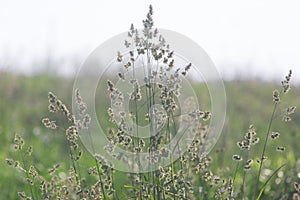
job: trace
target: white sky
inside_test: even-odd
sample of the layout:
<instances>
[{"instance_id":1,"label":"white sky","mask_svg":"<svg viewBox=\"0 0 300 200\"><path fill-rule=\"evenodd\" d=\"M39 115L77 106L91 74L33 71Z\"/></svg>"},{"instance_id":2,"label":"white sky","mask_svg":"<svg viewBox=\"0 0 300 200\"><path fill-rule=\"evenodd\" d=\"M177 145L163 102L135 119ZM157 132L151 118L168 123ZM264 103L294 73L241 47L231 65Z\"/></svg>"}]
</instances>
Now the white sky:
<instances>
[{"instance_id":1,"label":"white sky","mask_svg":"<svg viewBox=\"0 0 300 200\"><path fill-rule=\"evenodd\" d=\"M212 59L222 75L227 77L241 73L243 77L252 76L257 76L269 78L281 78L292 68L299 83L300 81L300 0L294 0L192 0L181 1L167 0L109 0L105 1L99 0L87 0L83 1L69 0L62 1L56 0L47 1L41 0L0 0L0 68L11 69L28 72L35 70L33 63L41 62L49 56L65 60L71 59L63 70L68 71L74 59L79 62L83 62L90 52L100 44L109 38L127 30L132 22L137 27L142 27L141 22L148 10L148 5L152 4L154 8L154 19L156 27L168 29L184 34L199 44L208 54Z\"/></svg>"}]
</instances>

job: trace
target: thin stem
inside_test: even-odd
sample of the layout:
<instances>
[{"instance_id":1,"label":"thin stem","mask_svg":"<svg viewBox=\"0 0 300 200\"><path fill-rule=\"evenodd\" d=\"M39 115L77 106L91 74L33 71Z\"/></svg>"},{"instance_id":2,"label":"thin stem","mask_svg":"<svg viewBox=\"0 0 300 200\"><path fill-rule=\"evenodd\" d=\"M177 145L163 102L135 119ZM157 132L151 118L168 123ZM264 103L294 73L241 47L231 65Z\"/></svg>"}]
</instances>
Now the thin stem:
<instances>
[{"instance_id":1,"label":"thin stem","mask_svg":"<svg viewBox=\"0 0 300 200\"><path fill-rule=\"evenodd\" d=\"M137 147L139 147L139 124L138 112L137 95L137 90L138 92L139 88L135 88L140 86L136 85L134 87L134 100L135 112L135 117L136 133ZM139 176L138 174L140 181L141 179L141 174L140 172L141 168L140 157L138 153L137 157L138 161L138 168ZM133 72L133 78L135 81L136 76L135 75L135 62L134 60L132 64ZM139 185L139 189L140 199L142 199L142 190L141 185ZM134 53L134 48L133 51L132 49L133 53Z\"/></svg>"},{"instance_id":2,"label":"thin stem","mask_svg":"<svg viewBox=\"0 0 300 200\"><path fill-rule=\"evenodd\" d=\"M177 134L177 128L176 123L174 117L173 111L172 110L171 115L173 123L174 129L175 134ZM180 156L182 155L180 149L179 144L178 146L179 139L177 142L177 146L178 152ZM180 167L182 168L180 168L182 171L183 167L182 162L180 162Z\"/></svg>"},{"instance_id":3,"label":"thin stem","mask_svg":"<svg viewBox=\"0 0 300 200\"><path fill-rule=\"evenodd\" d=\"M235 182L236 176L237 174L237 170L238 172L240 162L237 162L234 174L233 179L233 185Z\"/></svg>"},{"instance_id":4,"label":"thin stem","mask_svg":"<svg viewBox=\"0 0 300 200\"><path fill-rule=\"evenodd\" d=\"M25 171L26 169L25 175L26 173L26 178L30 179L29 178L29 176L27 168L26 162L24 158L26 156L21 156L24 167ZM31 196L33 200L35 199L34 196L33 192L33 188L31 184L29 184Z\"/></svg>"},{"instance_id":5,"label":"thin stem","mask_svg":"<svg viewBox=\"0 0 300 200\"><path fill-rule=\"evenodd\" d=\"M104 189L102 178L101 176L99 164L95 156L95 160L94 158L96 165L97 171L100 182L101 192L102 190L103 199L106 200L106 195Z\"/></svg>"},{"instance_id":6,"label":"thin stem","mask_svg":"<svg viewBox=\"0 0 300 200\"><path fill-rule=\"evenodd\" d=\"M245 182L246 176L246 172L244 169L243 174L243 178L241 188L241 198L244 199L245 189ZM246 161L247 160L249 159L249 151L247 151Z\"/></svg>"},{"instance_id":7,"label":"thin stem","mask_svg":"<svg viewBox=\"0 0 300 200\"><path fill-rule=\"evenodd\" d=\"M277 106L277 104L279 103L275 102L272 113L270 121L268 127L265 140L264 143L262 154L260 160L260 164L257 178L256 185L255 194L258 194L258 190L259 180L261 173L261 171L263 163L263 159L265 155L267 143L269 136L270 131L273 121L275 113Z\"/></svg>"},{"instance_id":8,"label":"thin stem","mask_svg":"<svg viewBox=\"0 0 300 200\"><path fill-rule=\"evenodd\" d=\"M244 171L243 174L243 178L241 188L241 199L244 199L245 189L245 183L246 175L246 171Z\"/></svg>"},{"instance_id":9,"label":"thin stem","mask_svg":"<svg viewBox=\"0 0 300 200\"><path fill-rule=\"evenodd\" d=\"M240 162L237 162L234 174L233 179L233 185L235 182L235 178L236 180L237 173L240 167L239 164L240 166ZM241 148L240 153L241 154L243 154L243 150ZM243 156L242 155L242 157L243 157Z\"/></svg>"},{"instance_id":10,"label":"thin stem","mask_svg":"<svg viewBox=\"0 0 300 200\"><path fill-rule=\"evenodd\" d=\"M69 147L70 147L69 149L69 153L71 158L72 166L75 172L76 176L76 178L75 176L77 182L78 182L80 187L81 187L81 183L79 169L77 169L76 164L76 160L75 162L74 158L75 160L74 155L71 148L71 144L69 140L67 139Z\"/></svg>"},{"instance_id":11,"label":"thin stem","mask_svg":"<svg viewBox=\"0 0 300 200\"><path fill-rule=\"evenodd\" d=\"M99 164L95 156L94 157L95 151L93 141L91 136L90 129L88 129L88 134L92 149L93 155L95 162L96 166L99 179L100 183L101 191L102 191L103 199L106 200L106 197L103 184L101 175L99 167Z\"/></svg>"}]
</instances>

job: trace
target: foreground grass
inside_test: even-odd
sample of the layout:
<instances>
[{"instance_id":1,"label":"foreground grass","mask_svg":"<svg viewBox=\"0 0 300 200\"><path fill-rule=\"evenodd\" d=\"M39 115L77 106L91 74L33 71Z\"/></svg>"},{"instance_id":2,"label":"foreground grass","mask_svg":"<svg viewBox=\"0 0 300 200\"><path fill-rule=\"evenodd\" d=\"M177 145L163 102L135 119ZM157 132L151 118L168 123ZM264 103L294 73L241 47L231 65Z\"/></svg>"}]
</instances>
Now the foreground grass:
<instances>
[{"instance_id":1,"label":"foreground grass","mask_svg":"<svg viewBox=\"0 0 300 200\"><path fill-rule=\"evenodd\" d=\"M66 142L62 134L50 132L42 127L41 120L44 117L49 115L47 108L48 103L46 99L48 91L54 91L67 105L71 105L70 101L72 85L72 80L63 79L41 75L32 77L18 76L10 74L0 74L0 94L1 98L0 105L0 158L3 162L0 163L1 170L0 175L1 199L15 199L18 191L23 191L25 183L14 170L7 167L4 161L6 157L10 157L11 143L16 132L22 135L28 144L34 145L34 155L33 160L42 171L51 168L55 162L62 164L61 169L67 168L70 164L66 147ZM262 135L265 133L265 128L271 113L272 107L272 98L270 94L276 86L271 83L263 83L256 81L248 81L246 82L236 81L225 83L228 98L227 119L224 131L214 149L210 155L213 159L212 168L226 176L232 175L232 169L236 168L236 163L232 161L232 155L237 153L236 142L242 139L250 124L255 124L256 131ZM288 163L274 178L266 189L266 195L271 195L279 198L283 190L292 192L292 190L287 188L295 181L300 170L299 152L300 148L298 142L300 138L299 127L300 116L297 111L293 117L293 121L286 123L275 123L272 129L281 132L280 144L285 144L286 150L282 153L275 150L279 142L270 143L267 151L272 160L267 162L269 170L274 168L284 162ZM300 94L299 90L296 86L286 98L284 102L289 102L289 104L300 108ZM248 187L254 186L256 182L255 178L249 178L247 182ZM81 163L82 167L91 163L89 156ZM203 101L209 101L206 97L199 94L199 98ZM276 118L282 118L280 112L278 112ZM261 147L254 150L261 153ZM120 182L120 187L126 183ZM243 180L238 177L237 181ZM104 103L100 101L100 106ZM209 104L209 102L204 102L204 104ZM194 87L199 87L200 90L201 85Z\"/></svg>"}]
</instances>

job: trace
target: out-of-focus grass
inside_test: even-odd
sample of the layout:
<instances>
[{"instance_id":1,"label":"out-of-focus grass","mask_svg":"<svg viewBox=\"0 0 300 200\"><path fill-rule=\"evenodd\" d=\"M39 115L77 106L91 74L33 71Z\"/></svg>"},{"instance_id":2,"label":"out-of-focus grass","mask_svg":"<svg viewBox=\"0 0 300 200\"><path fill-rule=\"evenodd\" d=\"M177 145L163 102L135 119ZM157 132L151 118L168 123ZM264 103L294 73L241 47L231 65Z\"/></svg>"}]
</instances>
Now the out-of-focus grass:
<instances>
[{"instance_id":1,"label":"out-of-focus grass","mask_svg":"<svg viewBox=\"0 0 300 200\"><path fill-rule=\"evenodd\" d=\"M34 146L34 161L41 171L46 171L55 163L59 163L65 166L69 165L68 153L66 149L66 143L62 132L56 131L52 132L44 128L41 123L42 118L49 115L47 108L48 102L47 97L48 91L53 91L71 108L72 81L65 78L59 78L46 75L41 75L29 77L3 73L0 76L0 166L2 170L0 172L0 186L1 190L0 195L0 199L15 199L17 191L21 191L26 190L25 184L16 171L6 166L4 159L11 156L11 144L15 133L17 132L23 136L26 142ZM225 83L227 95L227 118L223 132L217 144L211 153L214 160L213 166L217 171L219 166L226 167L233 167L231 156L237 151L236 141L241 139L248 128L249 124L254 124L259 135L263 138L272 109L272 92L275 87L281 87L272 83L263 83L256 81L234 81ZM280 144L286 146L285 158L289 159L287 168L295 173L299 171L299 159L300 147L297 142L300 141L300 131L299 126L300 118L300 114L297 110L291 122L287 123L275 123L272 130L281 132ZM284 101L289 103L289 105L279 105L283 108L290 105L296 106L300 109L300 92L299 87L294 87ZM205 91L204 85L196 85L195 90L205 110L209 110L209 95L197 91ZM278 144L274 142L268 148L268 157L277 157L278 152L274 150ZM106 102L98 102L97 111L104 107L100 106ZM279 160L273 160L269 165L278 164ZM106 91L106 86L98 88L98 91ZM108 116L98 115L99 120L106 118ZM278 112L276 117L281 118L282 113ZM217 149L224 149L224 151L216 153ZM83 162L88 165L89 159L88 158ZM120 180L120 187L122 187L122 180Z\"/></svg>"}]
</instances>

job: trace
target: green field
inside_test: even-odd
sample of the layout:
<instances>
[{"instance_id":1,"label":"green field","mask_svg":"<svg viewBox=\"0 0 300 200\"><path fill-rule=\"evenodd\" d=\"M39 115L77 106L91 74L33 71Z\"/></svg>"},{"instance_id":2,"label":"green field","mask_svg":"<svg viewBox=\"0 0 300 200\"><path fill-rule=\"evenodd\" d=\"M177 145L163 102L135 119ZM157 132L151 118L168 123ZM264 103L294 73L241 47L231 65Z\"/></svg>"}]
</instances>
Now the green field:
<instances>
[{"instance_id":1,"label":"green field","mask_svg":"<svg viewBox=\"0 0 300 200\"><path fill-rule=\"evenodd\" d=\"M41 122L43 117L51 116L48 111L48 92L52 91L71 108L71 102L73 81L65 78L59 78L46 75L26 76L4 73L0 73L0 169L0 199L16 199L19 191L29 192L29 187L25 182L21 172L6 165L5 158L12 158L23 160L22 156L14 154L12 147L15 133L20 134L28 145L33 145L34 152L31 159L23 161L29 165L33 163L41 173L47 174L47 170L57 163L61 165L60 170L62 171L70 165L66 140L63 133L57 130L53 131L44 128ZM216 146L209 154L213 160L210 169L220 176L233 178L237 163L232 160L232 155L240 153L236 142L242 140L250 124L254 125L257 133L261 140L258 146L247 156L256 155L262 151L263 143L273 108L272 97L273 89L282 87L278 84L255 81L233 81L225 83L227 98L227 115L223 132ZM281 133L279 140L269 142L266 151L267 161L264 171L268 177L267 169L273 172L282 164L287 163L269 182L261 199L279 199L285 194L287 199L291 199L295 190L293 185L294 181L300 181L300 112L296 111L292 116L292 121L283 123L282 119L285 107L292 106L300 107L300 86L292 86L291 91L283 97L275 116L271 131L276 131ZM251 193L256 183L255 173L250 170L245 179L245 196L251 197ZM84 152L84 157L80 163L82 171L93 161L88 152ZM209 97L199 92L199 98L205 105L209 105ZM116 188L126 185L126 179L120 178ZM239 184L242 180L243 173L237 173L236 184ZM276 151L277 146L285 146L285 152ZM203 85L195 85L195 91L203 90ZM101 109L104 102L98 102L97 109ZM100 120L108 116L98 116ZM120 173L116 178L125 176ZM107 90L105 86L98 90Z\"/></svg>"}]
</instances>

